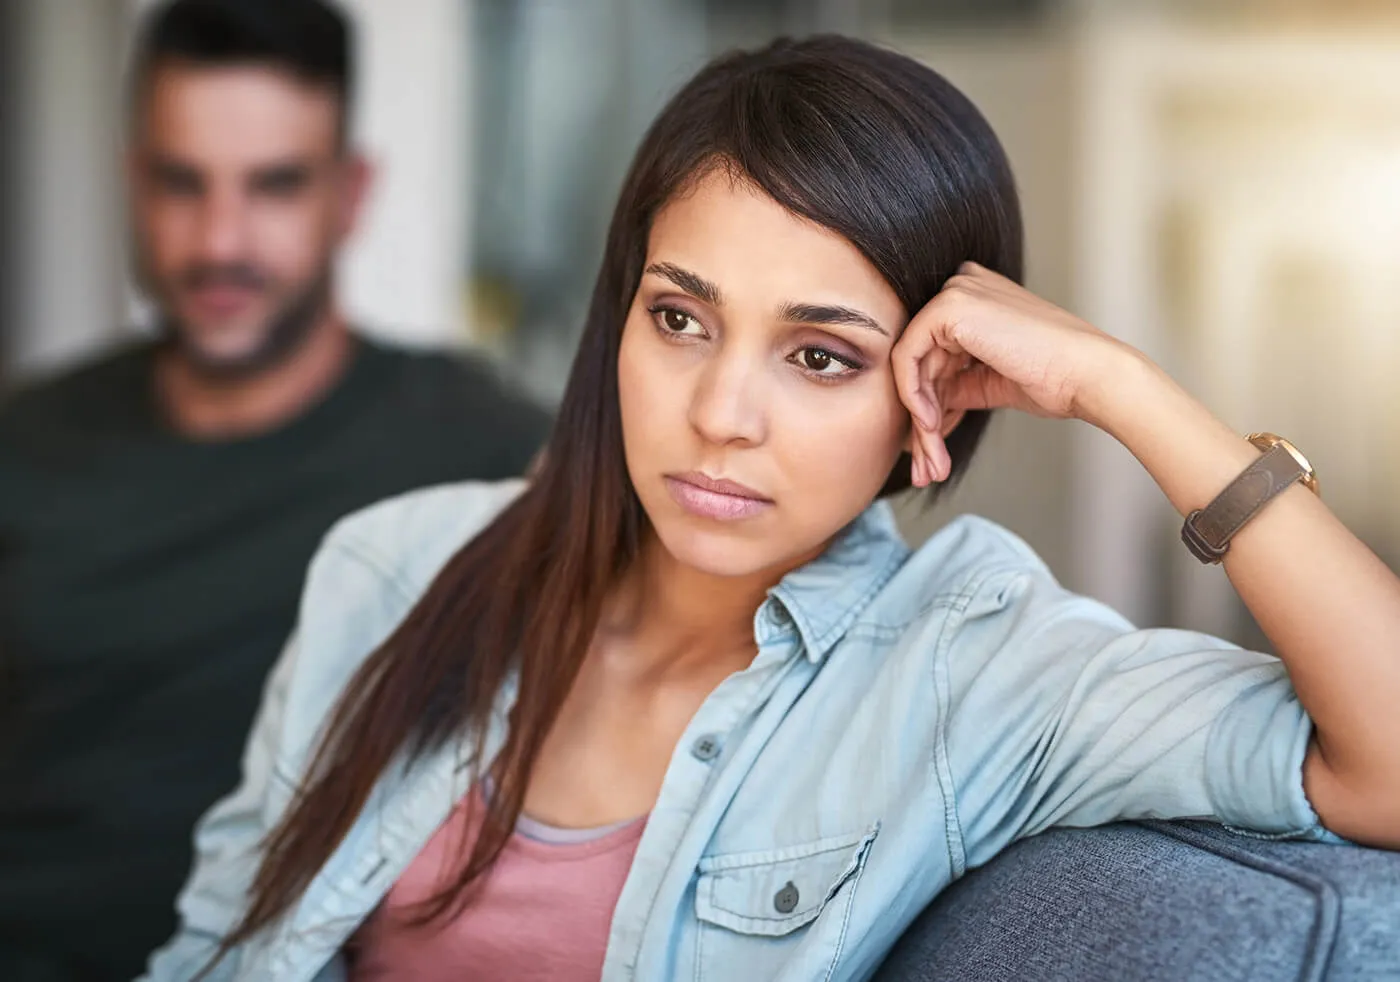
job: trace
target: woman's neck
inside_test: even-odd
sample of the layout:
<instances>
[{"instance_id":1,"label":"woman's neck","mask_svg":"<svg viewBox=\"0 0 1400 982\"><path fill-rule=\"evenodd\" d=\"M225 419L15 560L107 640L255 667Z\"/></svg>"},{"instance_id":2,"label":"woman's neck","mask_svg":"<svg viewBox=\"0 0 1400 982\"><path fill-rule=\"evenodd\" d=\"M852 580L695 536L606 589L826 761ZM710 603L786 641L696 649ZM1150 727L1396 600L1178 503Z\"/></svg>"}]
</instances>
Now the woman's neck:
<instances>
[{"instance_id":1,"label":"woman's neck","mask_svg":"<svg viewBox=\"0 0 1400 982\"><path fill-rule=\"evenodd\" d=\"M790 569L767 569L738 577L710 574L678 562L652 533L648 533L637 559L606 607L600 630L605 649L625 652L633 671L647 675L671 675L704 665L712 670L718 661L730 661L733 671L745 666L756 653L752 619L768 592Z\"/></svg>"}]
</instances>

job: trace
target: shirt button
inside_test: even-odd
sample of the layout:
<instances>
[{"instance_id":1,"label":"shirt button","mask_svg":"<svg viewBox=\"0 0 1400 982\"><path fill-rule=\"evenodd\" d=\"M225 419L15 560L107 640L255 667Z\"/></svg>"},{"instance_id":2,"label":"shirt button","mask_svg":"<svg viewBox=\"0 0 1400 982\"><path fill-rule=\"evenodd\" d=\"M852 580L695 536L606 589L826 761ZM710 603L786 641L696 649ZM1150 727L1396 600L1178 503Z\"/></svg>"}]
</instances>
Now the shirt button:
<instances>
[{"instance_id":1,"label":"shirt button","mask_svg":"<svg viewBox=\"0 0 1400 982\"><path fill-rule=\"evenodd\" d=\"M695 758L703 762L709 762L713 760L719 755L721 747L718 738L712 734L706 734L696 739L691 748L691 752Z\"/></svg>"},{"instance_id":2,"label":"shirt button","mask_svg":"<svg viewBox=\"0 0 1400 982\"><path fill-rule=\"evenodd\" d=\"M767 619L774 627L783 628L788 625L790 618L787 610L782 604L775 602L771 602L767 612Z\"/></svg>"},{"instance_id":3,"label":"shirt button","mask_svg":"<svg viewBox=\"0 0 1400 982\"><path fill-rule=\"evenodd\" d=\"M793 882L789 881L774 897L774 907L780 914L790 914L795 910L800 898L799 891Z\"/></svg>"}]
</instances>

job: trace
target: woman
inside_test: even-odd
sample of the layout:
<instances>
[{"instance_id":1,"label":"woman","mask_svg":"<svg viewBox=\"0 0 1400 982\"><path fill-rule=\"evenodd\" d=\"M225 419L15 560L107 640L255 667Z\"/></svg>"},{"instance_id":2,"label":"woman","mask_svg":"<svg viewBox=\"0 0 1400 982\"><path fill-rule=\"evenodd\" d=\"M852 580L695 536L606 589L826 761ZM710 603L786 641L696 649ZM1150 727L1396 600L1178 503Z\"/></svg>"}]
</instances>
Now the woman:
<instances>
[{"instance_id":1,"label":"woman","mask_svg":"<svg viewBox=\"0 0 1400 982\"><path fill-rule=\"evenodd\" d=\"M1144 357L1021 288L1021 227L1012 178L997 140L974 108L937 75L904 57L853 41L828 37L730 56L707 66L666 108L645 139L620 197L579 352L544 466L529 484L437 488L385 504L341 523L312 564L297 634L271 682L250 742L243 785L203 820L179 936L152 960L151 978L311 979L349 973L353 979L854 979L868 976L912 917L951 879L1041 829L1144 816L1204 816L1267 833L1400 845L1399 583L1306 488L1286 447L1266 453L1227 430ZM1277 493L1228 543L1245 489L1191 522L1196 550L1220 559L1283 661L1183 631L1137 631L1098 604L1065 593L1025 545L984 520L962 519L911 553L877 499L907 488L944 486L965 470L992 407L1083 419L1111 433L1137 456L1183 515L1204 508L1252 464Z\"/></svg>"}]
</instances>

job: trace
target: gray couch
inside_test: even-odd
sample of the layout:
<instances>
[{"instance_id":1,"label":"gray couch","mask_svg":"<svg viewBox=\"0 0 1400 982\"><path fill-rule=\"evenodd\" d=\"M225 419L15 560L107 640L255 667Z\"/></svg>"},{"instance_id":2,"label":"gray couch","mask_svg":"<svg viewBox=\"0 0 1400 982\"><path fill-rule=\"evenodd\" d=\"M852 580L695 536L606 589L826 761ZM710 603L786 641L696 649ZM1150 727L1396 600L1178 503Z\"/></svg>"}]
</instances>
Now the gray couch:
<instances>
[{"instance_id":1,"label":"gray couch","mask_svg":"<svg viewBox=\"0 0 1400 982\"><path fill-rule=\"evenodd\" d=\"M877 982L1208 982L1400 982L1400 854L1347 846L1259 840L1200 823L1144 822L1087 830L1056 830L1022 842L950 887L908 930L876 976Z\"/></svg>"}]
</instances>

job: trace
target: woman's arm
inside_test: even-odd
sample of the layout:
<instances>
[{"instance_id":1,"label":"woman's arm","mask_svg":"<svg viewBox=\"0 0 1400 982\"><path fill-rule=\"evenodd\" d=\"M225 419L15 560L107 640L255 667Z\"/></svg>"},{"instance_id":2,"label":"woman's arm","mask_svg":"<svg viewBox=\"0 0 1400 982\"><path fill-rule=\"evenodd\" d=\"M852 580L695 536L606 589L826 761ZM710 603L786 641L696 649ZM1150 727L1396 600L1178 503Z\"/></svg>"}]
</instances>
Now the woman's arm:
<instances>
[{"instance_id":1,"label":"woman's arm","mask_svg":"<svg viewBox=\"0 0 1400 982\"><path fill-rule=\"evenodd\" d=\"M1223 563L1232 583L1284 661L1298 696L1314 722L1315 736L1304 766L1304 785L1311 802L1328 829L1353 840L1400 849L1400 580L1311 492L1296 484L1263 509L1232 541ZM1203 507L1260 454L1257 449L1234 433L1148 361L1129 358L1117 378L1087 400L1092 414L1140 460L1182 516Z\"/></svg>"},{"instance_id":2,"label":"woman's arm","mask_svg":"<svg viewBox=\"0 0 1400 982\"><path fill-rule=\"evenodd\" d=\"M1225 558L1225 571L1281 658L1316 729L1303 769L1303 785L1326 828L1355 841L1400 848L1400 580L1306 487L1294 486L1267 506L1234 537ZM1183 516L1205 506L1260 454L1149 361L1129 355L1112 379L1084 398L1086 412L1138 458Z\"/></svg>"},{"instance_id":3,"label":"woman's arm","mask_svg":"<svg viewBox=\"0 0 1400 982\"><path fill-rule=\"evenodd\" d=\"M920 484L946 477L949 465L942 439L965 410L1008 406L1047 416L1080 418L1110 433L1140 460L1182 515L1206 505L1260 454L1258 450L1227 427L1144 356L996 274L969 264L910 324L895 353L896 382L916 421L915 481ZM1275 647L1316 730L1302 775L1309 800L1330 831L1359 842L1400 849L1400 580L1309 491L1294 486L1266 506L1232 541L1224 566L1240 595Z\"/></svg>"}]
</instances>

